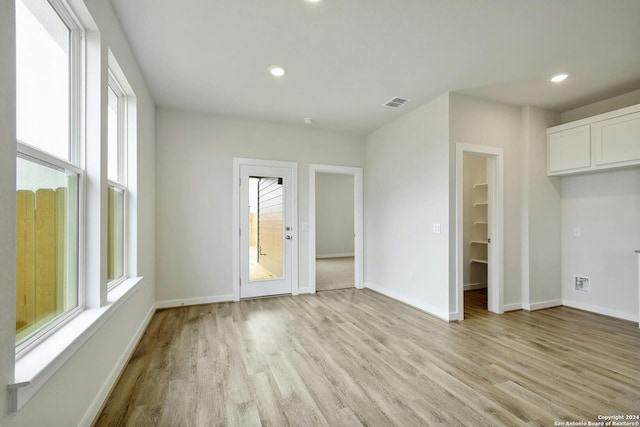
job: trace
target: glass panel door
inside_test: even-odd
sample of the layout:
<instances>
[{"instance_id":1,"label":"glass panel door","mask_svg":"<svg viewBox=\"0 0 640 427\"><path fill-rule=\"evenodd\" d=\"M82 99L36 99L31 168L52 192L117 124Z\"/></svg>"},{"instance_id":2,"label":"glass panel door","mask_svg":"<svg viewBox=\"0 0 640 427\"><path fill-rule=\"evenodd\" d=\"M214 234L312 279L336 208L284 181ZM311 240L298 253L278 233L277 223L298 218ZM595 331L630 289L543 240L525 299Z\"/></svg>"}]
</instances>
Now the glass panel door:
<instances>
[{"instance_id":1,"label":"glass panel door","mask_svg":"<svg viewBox=\"0 0 640 427\"><path fill-rule=\"evenodd\" d=\"M240 210L241 238L241 297L252 297L287 293L291 293L291 279L290 275L292 227L288 222L290 216L291 192L288 186L291 174L288 168L242 165L241 170L241 205Z\"/></svg>"}]
</instances>

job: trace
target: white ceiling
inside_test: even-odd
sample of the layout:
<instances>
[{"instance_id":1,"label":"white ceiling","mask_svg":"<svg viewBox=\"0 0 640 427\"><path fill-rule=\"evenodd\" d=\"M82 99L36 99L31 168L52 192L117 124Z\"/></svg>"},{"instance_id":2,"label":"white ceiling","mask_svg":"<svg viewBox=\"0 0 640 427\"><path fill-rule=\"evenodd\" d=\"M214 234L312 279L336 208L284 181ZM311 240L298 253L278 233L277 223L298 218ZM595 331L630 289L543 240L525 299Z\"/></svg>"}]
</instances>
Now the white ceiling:
<instances>
[{"instance_id":1,"label":"white ceiling","mask_svg":"<svg viewBox=\"0 0 640 427\"><path fill-rule=\"evenodd\" d=\"M314 117L313 127L366 133L448 91L458 91L515 105L531 105L560 112L640 88L640 0L324 0L317 5L298 0L111 0L132 46L158 106L215 113L223 115L303 125L303 117ZM396 95L413 100L397 111L381 105ZM546 78L562 70L572 75L561 85L551 85ZM267 74L272 64L284 65L289 73L281 80Z\"/></svg>"}]
</instances>

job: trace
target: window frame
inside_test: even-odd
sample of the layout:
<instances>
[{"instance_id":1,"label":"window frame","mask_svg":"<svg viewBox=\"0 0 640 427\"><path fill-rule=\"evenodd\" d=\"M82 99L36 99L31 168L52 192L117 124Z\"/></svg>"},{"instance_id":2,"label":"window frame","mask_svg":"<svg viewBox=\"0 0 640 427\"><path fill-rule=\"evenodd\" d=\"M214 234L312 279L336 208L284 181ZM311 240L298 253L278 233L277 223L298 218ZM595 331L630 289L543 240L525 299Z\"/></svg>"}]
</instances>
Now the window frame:
<instances>
[{"instance_id":1,"label":"window frame","mask_svg":"<svg viewBox=\"0 0 640 427\"><path fill-rule=\"evenodd\" d=\"M114 91L117 98L117 144L118 150L117 163L118 176L116 181L108 180L109 183L118 184L126 190L127 180L127 158L126 153L128 145L127 139L128 135L127 131L128 127L127 119L128 115L128 96L110 66L108 70L108 88Z\"/></svg>"},{"instance_id":2,"label":"window frame","mask_svg":"<svg viewBox=\"0 0 640 427\"><path fill-rule=\"evenodd\" d=\"M77 264L76 281L78 299L76 307L63 313L31 334L28 338L15 346L15 356L17 361L31 350L78 315L85 309L86 295L86 228L85 224L86 210L86 163L84 158L85 148L85 128L86 116L85 112L86 100L85 82L86 56L86 36L85 29L69 6L63 0L41 0L49 5L67 27L69 31L69 160L62 159L16 138L16 159L21 158L48 166L54 166L76 175L78 180L78 188L77 201L78 212L76 236Z\"/></svg>"},{"instance_id":3,"label":"window frame","mask_svg":"<svg viewBox=\"0 0 640 427\"><path fill-rule=\"evenodd\" d=\"M83 195L85 190L86 174L84 170L57 157L41 151L31 146L18 142L16 157L48 167L55 167L65 171L66 173L75 175L78 181L77 194L77 219L76 242L76 268L77 306L61 314L34 332L27 338L15 347L16 359L18 359L27 353L34 347L84 310L85 306L84 261L83 245L85 229L82 219L85 214Z\"/></svg>"},{"instance_id":4,"label":"window frame","mask_svg":"<svg viewBox=\"0 0 640 427\"><path fill-rule=\"evenodd\" d=\"M128 241L127 224L128 220L127 216L128 212L128 200L129 194L126 187L113 181L108 181L107 186L119 190L123 192L123 231L122 266L123 274L119 277L107 282L107 292L109 292L129 278L128 269ZM107 242L109 237L107 235Z\"/></svg>"},{"instance_id":5,"label":"window frame","mask_svg":"<svg viewBox=\"0 0 640 427\"><path fill-rule=\"evenodd\" d=\"M123 192L123 225L122 276L118 277L107 283L107 293L130 277L128 265L129 237L128 233L129 193L127 186L128 169L127 166L128 136L129 132L128 123L129 96L116 76L112 68L112 64L109 64L108 71L108 79L107 90L111 89L115 94L117 98L117 114L116 118L117 122L117 182L107 178L107 186ZM107 163L107 170L110 168ZM109 157L107 152L107 162ZM113 61L110 57L110 62Z\"/></svg>"}]
</instances>

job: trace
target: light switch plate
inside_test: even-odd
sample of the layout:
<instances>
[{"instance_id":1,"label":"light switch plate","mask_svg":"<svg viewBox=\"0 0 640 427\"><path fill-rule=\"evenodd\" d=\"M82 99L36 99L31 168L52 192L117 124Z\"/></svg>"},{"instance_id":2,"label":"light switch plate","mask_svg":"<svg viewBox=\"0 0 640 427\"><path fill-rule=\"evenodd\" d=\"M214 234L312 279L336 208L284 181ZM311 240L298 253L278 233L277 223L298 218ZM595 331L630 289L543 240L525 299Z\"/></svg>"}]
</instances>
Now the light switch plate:
<instances>
[{"instance_id":1,"label":"light switch plate","mask_svg":"<svg viewBox=\"0 0 640 427\"><path fill-rule=\"evenodd\" d=\"M432 225L433 233L439 234L440 232L441 234L441 225L439 224L434 224Z\"/></svg>"}]
</instances>

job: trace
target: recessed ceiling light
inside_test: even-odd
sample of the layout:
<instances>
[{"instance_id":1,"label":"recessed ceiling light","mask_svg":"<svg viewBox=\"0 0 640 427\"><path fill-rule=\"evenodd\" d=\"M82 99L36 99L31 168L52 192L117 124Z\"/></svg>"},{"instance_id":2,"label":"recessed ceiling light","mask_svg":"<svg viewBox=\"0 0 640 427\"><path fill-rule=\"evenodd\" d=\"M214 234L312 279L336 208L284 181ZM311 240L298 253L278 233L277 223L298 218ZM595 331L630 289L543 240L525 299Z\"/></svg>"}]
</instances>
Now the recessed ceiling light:
<instances>
[{"instance_id":1,"label":"recessed ceiling light","mask_svg":"<svg viewBox=\"0 0 640 427\"><path fill-rule=\"evenodd\" d=\"M269 72L275 77L281 77L285 75L286 74L286 70L284 67L276 65L269 67Z\"/></svg>"},{"instance_id":2,"label":"recessed ceiling light","mask_svg":"<svg viewBox=\"0 0 640 427\"><path fill-rule=\"evenodd\" d=\"M323 0L305 0L305 2L314 4L315 3L319 3Z\"/></svg>"},{"instance_id":3,"label":"recessed ceiling light","mask_svg":"<svg viewBox=\"0 0 640 427\"><path fill-rule=\"evenodd\" d=\"M566 73L560 73L562 74L557 74L550 77L549 80L550 81L554 83L558 83L563 81L567 79L569 75Z\"/></svg>"},{"instance_id":4,"label":"recessed ceiling light","mask_svg":"<svg viewBox=\"0 0 640 427\"><path fill-rule=\"evenodd\" d=\"M315 121L312 118L308 117L303 119L305 124L311 124Z\"/></svg>"}]
</instances>

